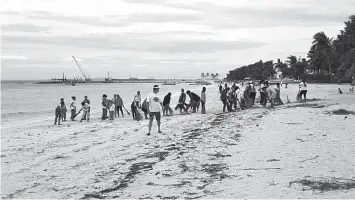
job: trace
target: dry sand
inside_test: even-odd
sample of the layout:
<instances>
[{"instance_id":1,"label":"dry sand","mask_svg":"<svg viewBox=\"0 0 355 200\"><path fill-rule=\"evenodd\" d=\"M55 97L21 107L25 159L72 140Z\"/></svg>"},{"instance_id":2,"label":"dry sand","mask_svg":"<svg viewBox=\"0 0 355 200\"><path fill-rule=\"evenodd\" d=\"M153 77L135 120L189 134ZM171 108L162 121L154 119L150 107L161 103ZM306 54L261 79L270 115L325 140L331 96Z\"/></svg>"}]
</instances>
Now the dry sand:
<instances>
[{"instance_id":1,"label":"dry sand","mask_svg":"<svg viewBox=\"0 0 355 200\"><path fill-rule=\"evenodd\" d=\"M355 94L337 94L338 85L314 85L310 84L308 96L311 100L304 104L295 103L296 86L291 84L287 90L282 89L282 98L285 103L287 94L292 102L273 109L256 106L252 109L237 112L220 114L221 106L217 86L208 87L207 96L207 114L178 115L163 118L162 125L163 134L158 134L155 123L151 136L146 136L148 120L137 122L128 117L116 119L113 123L106 121L102 122L98 120L99 116L94 116L91 123L70 122L62 126L52 126L52 121L29 124L14 128L2 129L1 178L1 198L30 198L34 199L45 198L119 198L355 198L355 189L335 189L327 191L315 190L294 181L302 179L317 180L323 177L331 184L335 180L344 181L350 186L355 185L355 115L333 115L332 111L340 108L355 111ZM346 86L342 86L342 91L347 91Z\"/></svg>"}]
</instances>

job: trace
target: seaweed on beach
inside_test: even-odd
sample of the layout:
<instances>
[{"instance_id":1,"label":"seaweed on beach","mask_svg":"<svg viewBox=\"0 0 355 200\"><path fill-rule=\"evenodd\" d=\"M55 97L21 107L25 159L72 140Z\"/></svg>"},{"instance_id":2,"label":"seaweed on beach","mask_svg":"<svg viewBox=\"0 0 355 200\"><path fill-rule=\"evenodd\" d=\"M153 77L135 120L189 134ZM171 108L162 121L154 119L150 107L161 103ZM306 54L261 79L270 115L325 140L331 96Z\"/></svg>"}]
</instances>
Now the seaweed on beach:
<instances>
[{"instance_id":1,"label":"seaweed on beach","mask_svg":"<svg viewBox=\"0 0 355 200\"><path fill-rule=\"evenodd\" d=\"M327 107L325 105L317 104L316 103L312 104L304 103L306 104L298 104L286 106L286 108L294 108L299 107L314 108L323 108Z\"/></svg>"},{"instance_id":2,"label":"seaweed on beach","mask_svg":"<svg viewBox=\"0 0 355 200\"><path fill-rule=\"evenodd\" d=\"M146 156L145 158L158 158L159 160L159 162L165 160L165 158L169 153L170 152L163 151L161 152L155 152L152 154Z\"/></svg>"},{"instance_id":3,"label":"seaweed on beach","mask_svg":"<svg viewBox=\"0 0 355 200\"><path fill-rule=\"evenodd\" d=\"M131 183L133 179L134 179L136 175L142 173L142 171L148 171L153 169L153 165L157 164L155 163L157 162L142 162L138 163L135 163L130 166L129 171L122 180L120 180L114 181L115 187L109 188L93 193L89 194L85 194L83 198L80 199L88 199L93 198L102 199L107 197L101 195L116 191L122 189L127 188L129 183Z\"/></svg>"},{"instance_id":4,"label":"seaweed on beach","mask_svg":"<svg viewBox=\"0 0 355 200\"><path fill-rule=\"evenodd\" d=\"M203 165L202 166L202 171L204 171L209 174L212 179L217 179L221 180L225 178L230 177L228 175L224 173L225 172L223 171L228 169L228 166L224 164L205 164Z\"/></svg>"},{"instance_id":5,"label":"seaweed on beach","mask_svg":"<svg viewBox=\"0 0 355 200\"><path fill-rule=\"evenodd\" d=\"M350 111L345 109L336 109L338 110L334 110L330 112L326 112L329 114L340 115L355 115L355 112L354 111Z\"/></svg>"},{"instance_id":6,"label":"seaweed on beach","mask_svg":"<svg viewBox=\"0 0 355 200\"><path fill-rule=\"evenodd\" d=\"M209 154L209 156L212 156L218 158L231 157L231 155L227 154L222 154L219 152L218 152L214 154Z\"/></svg>"},{"instance_id":7,"label":"seaweed on beach","mask_svg":"<svg viewBox=\"0 0 355 200\"><path fill-rule=\"evenodd\" d=\"M347 190L354 189L355 187L355 180L351 179L336 178L332 177L327 177L313 178L308 176L302 179L290 182L289 187L293 184L299 184L303 186L303 190L315 190L323 192L325 191L340 190Z\"/></svg>"}]
</instances>

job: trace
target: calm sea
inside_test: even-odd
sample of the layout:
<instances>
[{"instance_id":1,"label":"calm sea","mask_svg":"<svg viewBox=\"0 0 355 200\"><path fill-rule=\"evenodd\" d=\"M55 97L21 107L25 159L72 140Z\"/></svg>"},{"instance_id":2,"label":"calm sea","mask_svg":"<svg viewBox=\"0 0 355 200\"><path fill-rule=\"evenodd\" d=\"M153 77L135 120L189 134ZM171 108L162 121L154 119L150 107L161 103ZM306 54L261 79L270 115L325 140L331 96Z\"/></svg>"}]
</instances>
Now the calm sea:
<instances>
[{"instance_id":1,"label":"calm sea","mask_svg":"<svg viewBox=\"0 0 355 200\"><path fill-rule=\"evenodd\" d=\"M33 82L24 81L20 82L8 81L3 81L1 85L1 126L8 127L16 124L38 122L54 118L54 110L59 103L62 96L65 100L68 109L71 100L71 96L76 96L79 104L84 98L84 96L88 96L92 107L92 112L95 118L99 118L101 110L101 99L103 94L107 94L109 98L112 98L115 93L119 94L123 99L126 108L130 111L130 105L137 91L141 91L142 97L142 101L150 91L151 92L154 84L149 83L149 84L140 83L134 84L122 84L118 83L106 84L77 84L76 86L66 85L55 85L37 84ZM185 84L169 85L160 85L161 89L159 95L163 98L168 92L172 92L172 99L171 101L174 106L177 103L181 88L190 89L193 91L196 86L192 86Z\"/></svg>"}]
</instances>

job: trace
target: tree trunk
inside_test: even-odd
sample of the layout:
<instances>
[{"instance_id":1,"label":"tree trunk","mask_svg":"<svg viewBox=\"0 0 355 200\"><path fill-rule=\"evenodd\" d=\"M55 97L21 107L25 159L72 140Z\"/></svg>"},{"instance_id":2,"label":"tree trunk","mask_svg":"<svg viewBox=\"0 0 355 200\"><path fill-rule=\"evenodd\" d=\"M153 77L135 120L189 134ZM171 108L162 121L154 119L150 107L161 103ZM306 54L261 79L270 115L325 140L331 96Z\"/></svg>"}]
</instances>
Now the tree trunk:
<instances>
[{"instance_id":1,"label":"tree trunk","mask_svg":"<svg viewBox=\"0 0 355 200\"><path fill-rule=\"evenodd\" d=\"M331 63L329 57L328 58L329 72L329 80L331 84L332 82L332 70Z\"/></svg>"}]
</instances>

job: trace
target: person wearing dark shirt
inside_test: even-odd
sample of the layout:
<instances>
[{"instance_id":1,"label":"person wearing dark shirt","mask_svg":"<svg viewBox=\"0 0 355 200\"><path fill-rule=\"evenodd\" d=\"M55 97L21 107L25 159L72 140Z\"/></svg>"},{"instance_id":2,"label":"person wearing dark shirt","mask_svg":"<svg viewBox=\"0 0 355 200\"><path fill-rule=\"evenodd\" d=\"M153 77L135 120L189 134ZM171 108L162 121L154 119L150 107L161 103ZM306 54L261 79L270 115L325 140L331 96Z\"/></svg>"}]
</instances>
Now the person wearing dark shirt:
<instances>
[{"instance_id":1,"label":"person wearing dark shirt","mask_svg":"<svg viewBox=\"0 0 355 200\"><path fill-rule=\"evenodd\" d=\"M191 107L192 107L192 111L193 109L192 113L196 113L197 106L200 101L200 97L196 94L192 92L190 92L189 90L185 93L187 93L188 96L189 94L190 99L190 103L187 108L186 110L190 109L188 108Z\"/></svg>"},{"instance_id":2,"label":"person wearing dark shirt","mask_svg":"<svg viewBox=\"0 0 355 200\"><path fill-rule=\"evenodd\" d=\"M181 89L181 95L180 95L178 103L176 107L175 108L176 111L179 107L180 111L181 114L182 110L185 110L183 111L187 112L187 108L186 110L187 104L185 103L186 101L186 92L185 94L184 89Z\"/></svg>"},{"instance_id":3,"label":"person wearing dark shirt","mask_svg":"<svg viewBox=\"0 0 355 200\"><path fill-rule=\"evenodd\" d=\"M163 116L167 116L168 114L168 110L171 116L172 114L173 116L173 111L170 106L171 97L171 93L170 92L164 97L163 104Z\"/></svg>"},{"instance_id":4,"label":"person wearing dark shirt","mask_svg":"<svg viewBox=\"0 0 355 200\"><path fill-rule=\"evenodd\" d=\"M224 113L227 106L227 96L229 90L230 90L228 87L226 88L221 91L221 95L220 98L223 104L223 111Z\"/></svg>"}]
</instances>

